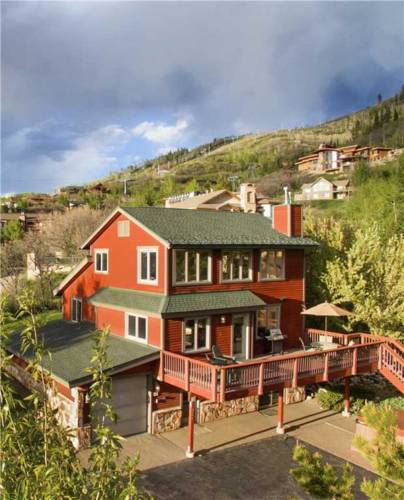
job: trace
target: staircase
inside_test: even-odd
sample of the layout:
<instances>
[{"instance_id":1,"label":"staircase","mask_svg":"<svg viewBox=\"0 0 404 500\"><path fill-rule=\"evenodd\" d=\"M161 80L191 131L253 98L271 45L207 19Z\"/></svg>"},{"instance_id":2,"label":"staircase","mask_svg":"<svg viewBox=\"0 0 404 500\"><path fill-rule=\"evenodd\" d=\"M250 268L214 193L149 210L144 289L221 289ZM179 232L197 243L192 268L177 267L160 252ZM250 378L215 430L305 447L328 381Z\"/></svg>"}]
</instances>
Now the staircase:
<instances>
[{"instance_id":1,"label":"staircase","mask_svg":"<svg viewBox=\"0 0 404 500\"><path fill-rule=\"evenodd\" d=\"M402 393L404 393L404 347L400 342L386 338L385 343L380 345L379 364L378 368L381 374L388 380Z\"/></svg>"}]
</instances>

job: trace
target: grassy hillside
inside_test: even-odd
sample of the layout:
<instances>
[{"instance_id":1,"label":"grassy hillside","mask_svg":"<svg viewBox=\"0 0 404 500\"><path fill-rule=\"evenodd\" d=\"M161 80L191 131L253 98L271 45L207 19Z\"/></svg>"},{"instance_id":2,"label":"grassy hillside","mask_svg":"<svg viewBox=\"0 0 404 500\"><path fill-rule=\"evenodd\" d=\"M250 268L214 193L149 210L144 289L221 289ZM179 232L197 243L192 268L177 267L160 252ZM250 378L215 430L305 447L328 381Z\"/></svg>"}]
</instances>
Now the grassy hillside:
<instances>
[{"instance_id":1,"label":"grassy hillside","mask_svg":"<svg viewBox=\"0 0 404 500\"><path fill-rule=\"evenodd\" d=\"M296 189L304 182L310 180L310 176L298 174L295 164L297 158L317 148L320 143L324 142L339 146L356 143L363 145L376 145L390 147L402 147L404 143L404 90L392 98L386 100L379 104L323 124L310 127L218 139L192 150L182 149L146 162L142 167L130 166L102 180L116 197L122 193L123 178L129 178L128 189L134 203L153 204L162 202L163 197L188 189L231 188L246 180L256 182L260 191L269 195L276 195L281 193L283 185L287 184ZM163 178L157 176L157 165L162 169L167 169L170 173Z\"/></svg>"}]
</instances>

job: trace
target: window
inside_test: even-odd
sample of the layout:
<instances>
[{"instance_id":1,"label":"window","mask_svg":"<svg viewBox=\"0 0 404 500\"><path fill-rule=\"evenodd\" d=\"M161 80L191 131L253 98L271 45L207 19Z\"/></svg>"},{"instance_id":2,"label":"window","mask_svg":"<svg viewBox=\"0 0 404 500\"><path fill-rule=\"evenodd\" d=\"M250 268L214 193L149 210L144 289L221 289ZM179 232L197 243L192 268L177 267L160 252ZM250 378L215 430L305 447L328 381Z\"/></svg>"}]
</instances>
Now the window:
<instances>
[{"instance_id":1,"label":"window","mask_svg":"<svg viewBox=\"0 0 404 500\"><path fill-rule=\"evenodd\" d=\"M174 282L177 284L182 283L186 283L209 282L211 278L211 253L208 251L182 250L175 250L174 255L174 265L175 273Z\"/></svg>"},{"instance_id":2,"label":"window","mask_svg":"<svg viewBox=\"0 0 404 500\"><path fill-rule=\"evenodd\" d=\"M251 279L252 272L251 265L251 251L232 251L230 252L223 252L222 257L222 281L245 281Z\"/></svg>"},{"instance_id":3,"label":"window","mask_svg":"<svg viewBox=\"0 0 404 500\"><path fill-rule=\"evenodd\" d=\"M95 271L98 273L108 273L108 250L102 250L98 249L100 250L95 250Z\"/></svg>"},{"instance_id":4,"label":"window","mask_svg":"<svg viewBox=\"0 0 404 500\"><path fill-rule=\"evenodd\" d=\"M257 316L257 336L262 337L269 334L268 329L280 329L280 318L281 308L280 304L275 304L273 305L269 305L264 309L259 310Z\"/></svg>"},{"instance_id":5,"label":"window","mask_svg":"<svg viewBox=\"0 0 404 500\"><path fill-rule=\"evenodd\" d=\"M260 254L260 269L259 274L260 280L277 280L284 279L284 250L262 250Z\"/></svg>"},{"instance_id":6,"label":"window","mask_svg":"<svg viewBox=\"0 0 404 500\"><path fill-rule=\"evenodd\" d=\"M129 237L130 235L130 225L128 220L124 220L122 221L118 221L117 227L118 233L118 237Z\"/></svg>"},{"instance_id":7,"label":"window","mask_svg":"<svg viewBox=\"0 0 404 500\"><path fill-rule=\"evenodd\" d=\"M157 276L158 270L158 248L138 248L138 283L143 283L157 285L158 280Z\"/></svg>"},{"instance_id":8,"label":"window","mask_svg":"<svg viewBox=\"0 0 404 500\"><path fill-rule=\"evenodd\" d=\"M80 322L82 319L82 300L81 298L73 297L71 300L71 321L74 322Z\"/></svg>"},{"instance_id":9,"label":"window","mask_svg":"<svg viewBox=\"0 0 404 500\"><path fill-rule=\"evenodd\" d=\"M127 314L126 329L126 333L127 337L135 339L143 342L147 342L147 318L145 317L132 314Z\"/></svg>"},{"instance_id":10,"label":"window","mask_svg":"<svg viewBox=\"0 0 404 500\"><path fill-rule=\"evenodd\" d=\"M184 330L183 351L185 352L205 350L210 348L210 323L208 318L192 318L184 321Z\"/></svg>"}]
</instances>

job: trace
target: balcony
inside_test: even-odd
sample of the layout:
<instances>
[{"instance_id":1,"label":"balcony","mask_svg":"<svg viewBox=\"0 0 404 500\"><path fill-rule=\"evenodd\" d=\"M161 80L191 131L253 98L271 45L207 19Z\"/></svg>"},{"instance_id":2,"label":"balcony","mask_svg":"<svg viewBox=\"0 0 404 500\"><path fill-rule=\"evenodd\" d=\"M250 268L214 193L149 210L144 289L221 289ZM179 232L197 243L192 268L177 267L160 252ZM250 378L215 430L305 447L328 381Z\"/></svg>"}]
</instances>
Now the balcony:
<instances>
[{"instance_id":1,"label":"balcony","mask_svg":"<svg viewBox=\"0 0 404 500\"><path fill-rule=\"evenodd\" d=\"M392 373L394 380L404 388L404 356L401 344L379 336L361 333L343 334L310 329L304 335L305 343L312 347L281 355L267 356L234 364L218 367L205 362L162 350L159 374L159 379L203 399L221 402L245 396L261 395L269 391L327 381L336 378L377 371Z\"/></svg>"}]
</instances>

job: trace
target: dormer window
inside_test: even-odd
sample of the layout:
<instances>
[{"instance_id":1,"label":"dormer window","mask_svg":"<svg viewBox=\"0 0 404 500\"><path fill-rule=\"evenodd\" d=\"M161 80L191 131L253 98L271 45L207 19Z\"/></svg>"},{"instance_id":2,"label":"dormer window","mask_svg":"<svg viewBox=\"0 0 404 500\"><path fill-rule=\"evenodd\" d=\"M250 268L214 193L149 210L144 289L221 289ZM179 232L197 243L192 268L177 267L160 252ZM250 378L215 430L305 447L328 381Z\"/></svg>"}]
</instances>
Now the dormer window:
<instances>
[{"instance_id":1,"label":"dormer window","mask_svg":"<svg viewBox=\"0 0 404 500\"><path fill-rule=\"evenodd\" d=\"M108 272L108 249L99 249L95 250L95 271L96 273L100 273L107 274Z\"/></svg>"},{"instance_id":2,"label":"dormer window","mask_svg":"<svg viewBox=\"0 0 404 500\"><path fill-rule=\"evenodd\" d=\"M211 278L211 255L210 251L184 250L174 250L174 283L178 284L197 283L210 282Z\"/></svg>"},{"instance_id":3,"label":"dormer window","mask_svg":"<svg viewBox=\"0 0 404 500\"><path fill-rule=\"evenodd\" d=\"M157 285L158 281L158 248L154 248L138 247L138 283L143 284L148 284Z\"/></svg>"}]
</instances>

